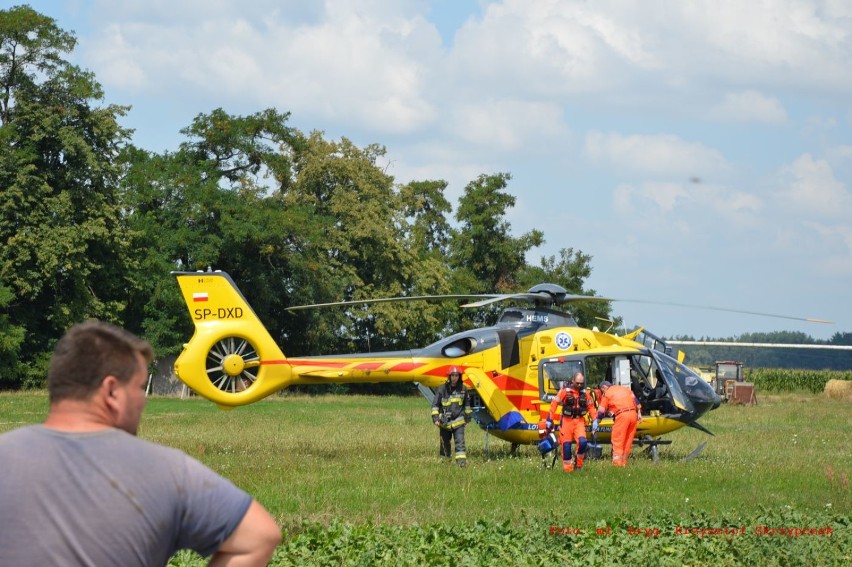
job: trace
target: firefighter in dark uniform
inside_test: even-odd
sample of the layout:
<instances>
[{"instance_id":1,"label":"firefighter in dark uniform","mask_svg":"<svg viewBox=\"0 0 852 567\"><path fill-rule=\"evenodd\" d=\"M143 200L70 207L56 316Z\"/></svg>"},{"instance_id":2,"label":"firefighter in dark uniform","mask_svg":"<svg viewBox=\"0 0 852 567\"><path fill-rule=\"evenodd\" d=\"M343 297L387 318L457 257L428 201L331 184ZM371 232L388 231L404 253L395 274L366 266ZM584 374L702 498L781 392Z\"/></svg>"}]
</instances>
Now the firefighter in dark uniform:
<instances>
[{"instance_id":1,"label":"firefighter in dark uniform","mask_svg":"<svg viewBox=\"0 0 852 567\"><path fill-rule=\"evenodd\" d=\"M442 460L449 460L451 456L451 438L454 442L455 450L453 458L460 467L466 466L465 440L465 426L470 421L472 413L470 395L462 380L461 369L455 366L450 368L447 380L437 391L433 400L431 416L434 424L439 428L440 438L440 455Z\"/></svg>"}]
</instances>

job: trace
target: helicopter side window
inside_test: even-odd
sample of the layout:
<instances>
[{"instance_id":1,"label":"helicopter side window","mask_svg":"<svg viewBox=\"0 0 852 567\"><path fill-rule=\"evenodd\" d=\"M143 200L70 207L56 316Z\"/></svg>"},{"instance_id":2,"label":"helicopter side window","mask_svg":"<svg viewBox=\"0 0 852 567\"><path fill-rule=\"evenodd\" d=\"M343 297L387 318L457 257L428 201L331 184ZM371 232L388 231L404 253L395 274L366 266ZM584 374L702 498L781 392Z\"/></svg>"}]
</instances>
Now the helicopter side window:
<instances>
[{"instance_id":1,"label":"helicopter side window","mask_svg":"<svg viewBox=\"0 0 852 567\"><path fill-rule=\"evenodd\" d=\"M607 380L613 383L614 369L614 359L610 356L590 356L585 359L586 364L585 377L587 388L596 387L602 380Z\"/></svg>"},{"instance_id":2,"label":"helicopter side window","mask_svg":"<svg viewBox=\"0 0 852 567\"><path fill-rule=\"evenodd\" d=\"M540 397L542 401L549 402L555 397L561 387L565 384L570 383L573 376L577 371L584 371L582 360L563 361L558 359L542 361L539 368L539 375Z\"/></svg>"},{"instance_id":3,"label":"helicopter side window","mask_svg":"<svg viewBox=\"0 0 852 567\"><path fill-rule=\"evenodd\" d=\"M559 388L559 382L555 380L545 368L543 375L544 379L543 386L544 393L539 397L544 401L551 401L555 396Z\"/></svg>"},{"instance_id":4,"label":"helicopter side window","mask_svg":"<svg viewBox=\"0 0 852 567\"><path fill-rule=\"evenodd\" d=\"M523 320L523 314L519 311L510 310L506 309L500 318L500 323L515 322Z\"/></svg>"}]
</instances>

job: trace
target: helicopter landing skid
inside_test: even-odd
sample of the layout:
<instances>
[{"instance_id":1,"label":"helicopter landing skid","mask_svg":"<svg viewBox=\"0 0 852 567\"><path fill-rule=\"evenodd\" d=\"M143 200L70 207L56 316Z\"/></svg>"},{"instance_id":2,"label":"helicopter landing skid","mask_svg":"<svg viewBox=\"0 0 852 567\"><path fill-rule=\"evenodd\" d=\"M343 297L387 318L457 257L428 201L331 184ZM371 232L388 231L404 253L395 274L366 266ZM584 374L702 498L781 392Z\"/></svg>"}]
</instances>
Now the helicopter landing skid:
<instances>
[{"instance_id":1,"label":"helicopter landing skid","mask_svg":"<svg viewBox=\"0 0 852 567\"><path fill-rule=\"evenodd\" d=\"M647 435L643 438L634 440L634 443L640 447L647 446L644 452L649 453L654 463L657 462L659 458L659 452L658 445L668 445L672 443L672 440L662 439L655 439Z\"/></svg>"},{"instance_id":2,"label":"helicopter landing skid","mask_svg":"<svg viewBox=\"0 0 852 567\"><path fill-rule=\"evenodd\" d=\"M686 463L692 460L700 454L708 443L705 440L695 448L688 456L683 459Z\"/></svg>"}]
</instances>

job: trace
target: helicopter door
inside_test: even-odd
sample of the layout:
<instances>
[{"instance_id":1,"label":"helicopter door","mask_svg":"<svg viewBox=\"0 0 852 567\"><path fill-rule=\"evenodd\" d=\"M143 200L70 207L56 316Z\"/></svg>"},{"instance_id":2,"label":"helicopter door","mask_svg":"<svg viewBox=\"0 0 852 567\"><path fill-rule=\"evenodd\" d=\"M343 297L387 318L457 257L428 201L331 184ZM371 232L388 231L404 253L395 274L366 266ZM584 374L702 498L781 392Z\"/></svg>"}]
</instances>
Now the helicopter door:
<instances>
[{"instance_id":1,"label":"helicopter door","mask_svg":"<svg viewBox=\"0 0 852 567\"><path fill-rule=\"evenodd\" d=\"M671 394L674 405L683 411L694 412L695 408L689 397L684 393L682 380L685 378L693 378L694 374L685 366L667 355L654 353L654 356L668 389Z\"/></svg>"},{"instance_id":2,"label":"helicopter door","mask_svg":"<svg viewBox=\"0 0 852 567\"><path fill-rule=\"evenodd\" d=\"M631 358L632 370L631 368L632 390L644 409L650 411L674 412L675 408L668 393L666 383L655 359L648 355L636 355Z\"/></svg>"}]
</instances>

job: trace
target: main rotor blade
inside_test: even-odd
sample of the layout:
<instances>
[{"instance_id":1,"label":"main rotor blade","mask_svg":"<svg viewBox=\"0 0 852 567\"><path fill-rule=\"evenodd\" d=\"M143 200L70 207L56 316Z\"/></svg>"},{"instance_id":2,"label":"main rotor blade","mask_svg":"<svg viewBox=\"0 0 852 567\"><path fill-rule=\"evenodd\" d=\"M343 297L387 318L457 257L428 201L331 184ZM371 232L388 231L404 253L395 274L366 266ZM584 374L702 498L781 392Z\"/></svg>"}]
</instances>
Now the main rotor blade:
<instances>
[{"instance_id":1,"label":"main rotor blade","mask_svg":"<svg viewBox=\"0 0 852 567\"><path fill-rule=\"evenodd\" d=\"M697 341L675 340L667 340L665 343L680 346L715 346L738 347L777 348L804 349L835 350L852 350L852 345L835 345L813 344L770 343L739 342L735 341Z\"/></svg>"},{"instance_id":2,"label":"main rotor blade","mask_svg":"<svg viewBox=\"0 0 852 567\"><path fill-rule=\"evenodd\" d=\"M517 293L519 294L508 294L496 296L492 296L488 299L462 305L461 307L469 308L472 307L479 307L506 300L519 299L544 303L550 302L559 305L567 303L589 302L602 301L612 301L611 299L593 296L575 295L563 295L556 299L547 294Z\"/></svg>"},{"instance_id":3,"label":"main rotor blade","mask_svg":"<svg viewBox=\"0 0 852 567\"><path fill-rule=\"evenodd\" d=\"M362 305L367 304L387 302L412 301L420 300L421 301L436 301L481 298L485 297L489 298L494 296L483 294L469 294L465 295L444 295L422 296L406 296L387 298L356 300L305 305L289 307L284 311L293 311L327 307L340 306Z\"/></svg>"},{"instance_id":4,"label":"main rotor blade","mask_svg":"<svg viewBox=\"0 0 852 567\"><path fill-rule=\"evenodd\" d=\"M650 304L654 305L671 306L719 311L761 316L786 319L815 323L828 324L834 324L834 322L815 318L791 316L753 311L707 306L677 303L630 299L613 299L613 301Z\"/></svg>"},{"instance_id":5,"label":"main rotor blade","mask_svg":"<svg viewBox=\"0 0 852 567\"><path fill-rule=\"evenodd\" d=\"M522 293L518 294L508 294L485 296L489 298L480 301L464 304L460 307L470 308L475 307L479 307L510 299L528 299L530 294Z\"/></svg>"}]
</instances>

